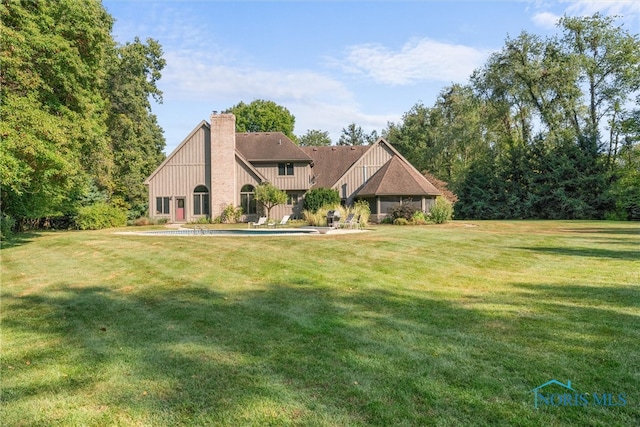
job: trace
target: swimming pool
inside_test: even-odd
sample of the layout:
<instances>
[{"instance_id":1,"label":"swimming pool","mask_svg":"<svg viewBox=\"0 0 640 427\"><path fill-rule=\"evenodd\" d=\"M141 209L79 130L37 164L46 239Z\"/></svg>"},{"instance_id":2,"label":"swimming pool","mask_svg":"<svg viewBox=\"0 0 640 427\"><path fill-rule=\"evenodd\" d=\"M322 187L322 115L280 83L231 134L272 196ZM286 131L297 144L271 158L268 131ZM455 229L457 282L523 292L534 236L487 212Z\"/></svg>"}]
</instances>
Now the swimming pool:
<instances>
[{"instance_id":1,"label":"swimming pool","mask_svg":"<svg viewBox=\"0 0 640 427\"><path fill-rule=\"evenodd\" d=\"M312 228L299 228L295 229L233 229L229 230L207 229L189 229L167 230L162 230L146 231L127 233L128 234L159 236L240 236L263 236L286 235L303 235L318 234L319 230Z\"/></svg>"}]
</instances>

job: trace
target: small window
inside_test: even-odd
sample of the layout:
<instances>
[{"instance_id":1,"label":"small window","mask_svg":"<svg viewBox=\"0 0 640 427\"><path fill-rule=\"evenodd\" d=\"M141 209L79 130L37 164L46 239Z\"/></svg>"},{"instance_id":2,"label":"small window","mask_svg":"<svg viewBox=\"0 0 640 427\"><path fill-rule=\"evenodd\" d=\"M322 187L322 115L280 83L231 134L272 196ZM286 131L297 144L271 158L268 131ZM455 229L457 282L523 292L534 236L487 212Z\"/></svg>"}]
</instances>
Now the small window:
<instances>
[{"instance_id":1,"label":"small window","mask_svg":"<svg viewBox=\"0 0 640 427\"><path fill-rule=\"evenodd\" d=\"M278 175L281 176L293 176L294 174L294 170L293 163L279 163L278 166Z\"/></svg>"},{"instance_id":2,"label":"small window","mask_svg":"<svg viewBox=\"0 0 640 427\"><path fill-rule=\"evenodd\" d=\"M156 200L156 214L164 215L168 215L170 211L169 210L169 204L170 198L168 197L157 197Z\"/></svg>"}]
</instances>

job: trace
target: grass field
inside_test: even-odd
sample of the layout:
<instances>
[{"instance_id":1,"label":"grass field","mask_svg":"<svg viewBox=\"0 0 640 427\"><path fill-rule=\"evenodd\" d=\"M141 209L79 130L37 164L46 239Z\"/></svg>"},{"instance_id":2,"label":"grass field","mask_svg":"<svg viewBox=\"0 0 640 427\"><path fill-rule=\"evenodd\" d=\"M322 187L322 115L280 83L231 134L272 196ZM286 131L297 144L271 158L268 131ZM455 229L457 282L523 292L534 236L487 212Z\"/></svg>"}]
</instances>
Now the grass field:
<instances>
[{"instance_id":1,"label":"grass field","mask_svg":"<svg viewBox=\"0 0 640 427\"><path fill-rule=\"evenodd\" d=\"M112 230L93 232L52 232L23 235L2 245L1 305L1 393L0 424L10 426L189 426L193 425L408 426L499 426L640 426L640 228L638 223L524 221L520 222L456 222L441 226L376 226L361 234L287 237L163 237L115 235ZM536 409L532 389L552 379L572 385L569 404L559 403L566 390L554 384L543 391L556 394L555 405L543 404Z\"/></svg>"}]
</instances>

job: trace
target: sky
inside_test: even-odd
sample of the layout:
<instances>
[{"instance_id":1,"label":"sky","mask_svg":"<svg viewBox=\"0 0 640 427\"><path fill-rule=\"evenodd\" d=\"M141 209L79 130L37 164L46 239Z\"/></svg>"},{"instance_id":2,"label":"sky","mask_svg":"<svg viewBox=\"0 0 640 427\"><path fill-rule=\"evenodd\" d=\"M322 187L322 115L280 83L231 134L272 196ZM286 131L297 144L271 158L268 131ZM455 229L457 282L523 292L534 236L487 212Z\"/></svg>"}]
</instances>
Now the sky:
<instances>
[{"instance_id":1,"label":"sky","mask_svg":"<svg viewBox=\"0 0 640 427\"><path fill-rule=\"evenodd\" d=\"M348 124L354 123L368 133L385 129L389 122L399 123L403 115L417 103L432 106L443 89L455 83L467 83L473 71L483 66L490 55L502 48L507 37L516 38L523 30L544 37L559 34L556 22L562 16L590 16L597 12L618 17L616 22L633 34L640 34L640 1L620 0L599 1L589 0L474 1L470 0L352 1L137 0L103 0L103 5L115 20L113 35L119 44L133 41L136 36L143 40L153 38L161 44L167 64L157 85L163 92L163 104L152 102L152 109L165 133L167 155L203 120L209 121L212 111L223 111L241 102L249 103L258 99L272 101L288 109L295 118L294 134L301 136L309 130L327 131L335 144Z\"/></svg>"}]
</instances>

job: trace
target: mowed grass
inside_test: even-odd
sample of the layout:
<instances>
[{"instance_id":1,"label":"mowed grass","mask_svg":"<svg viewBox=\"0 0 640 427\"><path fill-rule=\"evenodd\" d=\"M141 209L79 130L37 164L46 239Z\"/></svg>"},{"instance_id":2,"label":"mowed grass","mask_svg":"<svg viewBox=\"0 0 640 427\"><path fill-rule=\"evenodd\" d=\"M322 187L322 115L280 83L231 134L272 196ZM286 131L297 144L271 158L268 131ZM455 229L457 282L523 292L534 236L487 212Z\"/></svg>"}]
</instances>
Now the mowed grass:
<instances>
[{"instance_id":1,"label":"mowed grass","mask_svg":"<svg viewBox=\"0 0 640 427\"><path fill-rule=\"evenodd\" d=\"M40 233L20 236L2 247L1 323L2 328L0 425L14 426L149 426L190 425L410 426L414 425L559 426L573 425L632 426L640 424L640 228L637 223L524 221L520 222L456 222L442 226L374 226L367 233L323 236L196 237L122 236L109 231ZM626 406L545 406L535 409L532 389L552 379L571 382L577 393L625 393ZM563 389L552 386L550 391L564 393Z\"/></svg>"}]
</instances>

